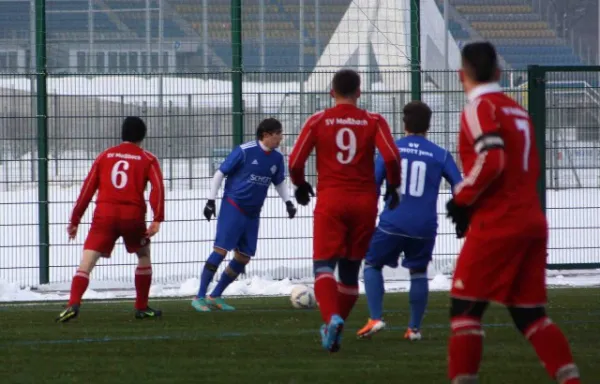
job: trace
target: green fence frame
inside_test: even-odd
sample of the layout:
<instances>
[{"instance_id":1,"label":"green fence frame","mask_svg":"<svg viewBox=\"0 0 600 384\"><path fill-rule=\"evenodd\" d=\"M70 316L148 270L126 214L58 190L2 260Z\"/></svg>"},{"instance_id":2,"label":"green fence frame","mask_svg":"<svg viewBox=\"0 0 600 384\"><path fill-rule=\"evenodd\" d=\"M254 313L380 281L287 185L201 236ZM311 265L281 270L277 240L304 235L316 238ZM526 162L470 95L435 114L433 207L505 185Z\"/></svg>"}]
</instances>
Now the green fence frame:
<instances>
[{"instance_id":1,"label":"green fence frame","mask_svg":"<svg viewBox=\"0 0 600 384\"><path fill-rule=\"evenodd\" d=\"M548 216L550 210L556 209L548 205L548 176L546 171L548 170L547 158L554 156L554 153L547 148L548 134L554 127L549 126L547 114L551 108L548 104L548 97L549 93L552 89L551 83L552 79L549 75L555 73L559 73L563 79L569 80L577 74L592 74L591 77L595 76L596 81L600 81L600 66L543 66L533 65L528 67L528 108L535 127L535 135L539 152L541 154L545 154L540 156L541 167L543 171L538 182L538 188L543 208ZM578 262L574 263L548 263L547 269L556 270L595 269L600 268L600 263L596 262ZM554 228L550 227L550 231L557 231L570 229L568 228ZM572 251L578 252L577 247ZM598 143L598 148L600 151L600 143ZM600 131L600 125L596 128Z\"/></svg>"},{"instance_id":2,"label":"green fence frame","mask_svg":"<svg viewBox=\"0 0 600 384\"><path fill-rule=\"evenodd\" d=\"M50 282L50 248L49 185L48 165L49 161L48 134L48 123L49 113L47 84L48 78L46 36L46 16L44 0L36 0L35 14L36 18L36 61L35 82L37 87L35 116L37 128L37 153L36 157L38 190L37 203L38 212L39 256L39 283L44 284ZM230 72L221 74L230 77L232 102L231 115L231 145L237 145L245 140L245 122L248 116L245 109L243 95L244 69L242 53L242 0L231 0L232 67ZM600 79L600 67L530 66L527 72L527 97L528 107L536 128L536 137L540 153L548 154L546 146L548 129L547 81L549 74L558 72L568 74L588 72L597 72ZM420 0L410 0L411 61L409 78L411 86L409 92L402 96L403 100L422 100L428 91L423 90L424 77L420 65ZM549 263L548 269L591 269L600 268L600 262L576 262L574 263ZM543 208L547 211L552 209L548 204L548 186L547 173L543 172L538 184ZM547 156L541 156L542 169L547 170ZM310 99L305 93L300 96L301 104ZM457 128L446 126L447 130ZM451 90L459 94L461 90Z\"/></svg>"}]
</instances>

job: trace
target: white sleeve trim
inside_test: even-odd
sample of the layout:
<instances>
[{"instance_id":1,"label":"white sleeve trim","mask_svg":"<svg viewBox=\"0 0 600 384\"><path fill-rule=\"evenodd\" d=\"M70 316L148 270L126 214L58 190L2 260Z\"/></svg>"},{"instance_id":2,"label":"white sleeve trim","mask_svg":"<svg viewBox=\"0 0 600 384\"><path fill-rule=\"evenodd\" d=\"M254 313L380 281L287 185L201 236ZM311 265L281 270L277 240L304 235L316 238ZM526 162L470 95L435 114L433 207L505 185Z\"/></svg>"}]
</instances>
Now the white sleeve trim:
<instances>
[{"instance_id":1,"label":"white sleeve trim","mask_svg":"<svg viewBox=\"0 0 600 384\"><path fill-rule=\"evenodd\" d=\"M278 193L282 200L286 203L291 200L290 199L287 184L284 180L283 182L278 185L276 185L276 189Z\"/></svg>"},{"instance_id":2,"label":"white sleeve trim","mask_svg":"<svg viewBox=\"0 0 600 384\"><path fill-rule=\"evenodd\" d=\"M212 181L211 188L209 194L209 200L216 200L216 198L222 182L225 176L223 172L219 170L217 170L214 175Z\"/></svg>"}]
</instances>

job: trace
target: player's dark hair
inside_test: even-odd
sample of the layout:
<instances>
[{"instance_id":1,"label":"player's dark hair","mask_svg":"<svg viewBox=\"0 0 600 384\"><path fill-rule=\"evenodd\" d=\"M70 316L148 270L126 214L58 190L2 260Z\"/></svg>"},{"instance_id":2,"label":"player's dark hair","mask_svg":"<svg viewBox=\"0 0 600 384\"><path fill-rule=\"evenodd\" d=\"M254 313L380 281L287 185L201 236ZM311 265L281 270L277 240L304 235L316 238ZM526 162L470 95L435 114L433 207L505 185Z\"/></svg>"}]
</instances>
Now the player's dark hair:
<instances>
[{"instance_id":1,"label":"player's dark hair","mask_svg":"<svg viewBox=\"0 0 600 384\"><path fill-rule=\"evenodd\" d=\"M465 45L461 52L463 67L470 77L477 82L484 83L493 81L498 67L498 60L496 51L493 45L489 42L474 42Z\"/></svg>"},{"instance_id":2,"label":"player's dark hair","mask_svg":"<svg viewBox=\"0 0 600 384\"><path fill-rule=\"evenodd\" d=\"M282 132L282 125L280 121L274 118L267 118L262 121L259 124L256 131L256 136L258 140L261 140L265 134L273 134L277 133Z\"/></svg>"},{"instance_id":3,"label":"player's dark hair","mask_svg":"<svg viewBox=\"0 0 600 384\"><path fill-rule=\"evenodd\" d=\"M332 83L332 88L335 93L343 97L350 97L354 96L360 87L361 83L360 75L355 71L351 69L341 69L336 72L333 78Z\"/></svg>"},{"instance_id":4,"label":"player's dark hair","mask_svg":"<svg viewBox=\"0 0 600 384\"><path fill-rule=\"evenodd\" d=\"M425 134L429 130L432 113L431 109L426 103L419 101L411 101L403 107L403 119L406 131L415 134Z\"/></svg>"},{"instance_id":5,"label":"player's dark hair","mask_svg":"<svg viewBox=\"0 0 600 384\"><path fill-rule=\"evenodd\" d=\"M146 135L147 130L146 125L142 119L136 116L131 116L125 118L122 124L122 132L121 136L123 141L127 142L138 143L143 141Z\"/></svg>"}]
</instances>

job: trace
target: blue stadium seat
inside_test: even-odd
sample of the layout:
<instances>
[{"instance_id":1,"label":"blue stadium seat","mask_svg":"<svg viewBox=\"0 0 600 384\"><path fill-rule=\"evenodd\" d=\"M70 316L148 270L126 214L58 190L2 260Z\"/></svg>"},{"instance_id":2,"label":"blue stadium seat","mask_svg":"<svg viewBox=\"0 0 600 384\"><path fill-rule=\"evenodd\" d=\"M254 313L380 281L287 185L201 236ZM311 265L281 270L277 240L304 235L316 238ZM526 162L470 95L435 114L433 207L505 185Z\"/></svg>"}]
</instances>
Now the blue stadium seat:
<instances>
[{"instance_id":1,"label":"blue stadium seat","mask_svg":"<svg viewBox=\"0 0 600 384\"><path fill-rule=\"evenodd\" d=\"M521 0L453 0L452 5L471 25L480 35L492 41L496 46L499 53L510 66L517 69L522 69L532 64L547 65L582 65L582 60L565 41L557 37L556 33L542 17L532 9L531 3ZM454 37L460 40L466 40L456 26L450 25L450 29Z\"/></svg>"},{"instance_id":2,"label":"blue stadium seat","mask_svg":"<svg viewBox=\"0 0 600 384\"><path fill-rule=\"evenodd\" d=\"M457 5L523 5L525 1L521 0L452 0L452 5L456 6Z\"/></svg>"},{"instance_id":3,"label":"blue stadium seat","mask_svg":"<svg viewBox=\"0 0 600 384\"><path fill-rule=\"evenodd\" d=\"M7 2L0 2L0 36L10 38L16 34L22 34L26 36L29 32L30 27L29 4L22 1L9 1Z\"/></svg>"},{"instance_id":4,"label":"blue stadium seat","mask_svg":"<svg viewBox=\"0 0 600 384\"><path fill-rule=\"evenodd\" d=\"M557 38L555 33L531 7L531 3L523 0L452 0L452 6L465 18L461 20L450 19L449 30L457 41L466 41L473 38L464 26L465 19L481 36L486 36L493 41L508 64L516 68L523 68L530 64L580 64L581 60L564 40ZM265 11L266 65L268 70L281 71L299 68L299 4L297 0L265 0ZM304 41L305 51L304 62L308 71L317 62L316 41L318 37L320 50L324 49L352 0L322 0L319 12L321 22L318 36L314 25L315 15L314 3L305 1L304 16L305 26ZM211 47L226 65L231 65L230 0L210 0L210 9L208 15L208 27ZM260 65L259 53L260 19L258 3L245 1L243 18L244 64L249 70L258 69ZM0 2L0 36L5 37L15 36L16 31L27 38L30 27L29 3L24 0L7 0ZM115 12L114 16L140 38L146 36L145 13L146 0L104 0L103 4L112 9L119 10L134 8L140 11ZM47 21L50 39L53 33L88 32L88 13L64 13L48 13ZM169 9L175 12L199 34L193 38L201 39L203 28L202 2L195 0L168 0ZM87 10L88 0L73 0L69 1L47 0L47 9L51 11ZM119 31L114 21L107 13L94 13L94 30L99 33ZM170 39L186 38L184 31L172 18L167 16L164 21L165 38ZM151 14L151 28L152 38L158 37L158 13L155 9ZM150 0L151 7L157 8L158 0ZM444 0L436 0L440 10Z\"/></svg>"}]
</instances>

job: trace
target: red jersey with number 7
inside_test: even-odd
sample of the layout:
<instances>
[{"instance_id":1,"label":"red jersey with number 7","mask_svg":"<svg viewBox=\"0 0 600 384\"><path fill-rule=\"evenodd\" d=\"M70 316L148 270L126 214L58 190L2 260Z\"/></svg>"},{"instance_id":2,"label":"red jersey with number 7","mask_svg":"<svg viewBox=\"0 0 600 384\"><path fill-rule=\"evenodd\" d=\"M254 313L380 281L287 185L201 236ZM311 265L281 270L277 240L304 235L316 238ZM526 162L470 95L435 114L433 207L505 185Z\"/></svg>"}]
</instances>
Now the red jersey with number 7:
<instances>
[{"instance_id":1,"label":"red jersey with number 7","mask_svg":"<svg viewBox=\"0 0 600 384\"><path fill-rule=\"evenodd\" d=\"M132 143L125 142L110 148L101 153L94 162L85 180L70 219L71 224L78 225L94 195L98 190L95 215L106 216L117 216L130 219L144 218L146 211L146 203L144 197L144 192L149 181L152 187L149 200L154 214L153 221L160 222L164 221L164 203L165 199L163 178L158 159L151 153Z\"/></svg>"},{"instance_id":2,"label":"red jersey with number 7","mask_svg":"<svg viewBox=\"0 0 600 384\"><path fill-rule=\"evenodd\" d=\"M472 213L469 231L471 235L481 234L487 237L494 236L509 236L517 234L525 236L545 236L547 232L547 224L541 206L537 188L537 182L540 175L540 165L534 132L534 128L528 113L515 101L503 93L501 87L496 83L478 86L467 95L469 100L462 113L458 149L465 176L463 181L455 187L455 202L460 205L466 205L472 208Z\"/></svg>"},{"instance_id":3,"label":"red jersey with number 7","mask_svg":"<svg viewBox=\"0 0 600 384\"><path fill-rule=\"evenodd\" d=\"M342 193L353 192L369 192L376 193L375 170L375 148L379 150L385 162L387 173L387 180L390 185L400 186L400 156L386 120L379 114L369 112L349 104L341 104L331 108L315 113L305 123L290 155L289 164L290 177L293 184L298 185L305 182L304 166L312 150L316 148L316 165L318 176L317 191L338 190Z\"/></svg>"}]
</instances>

